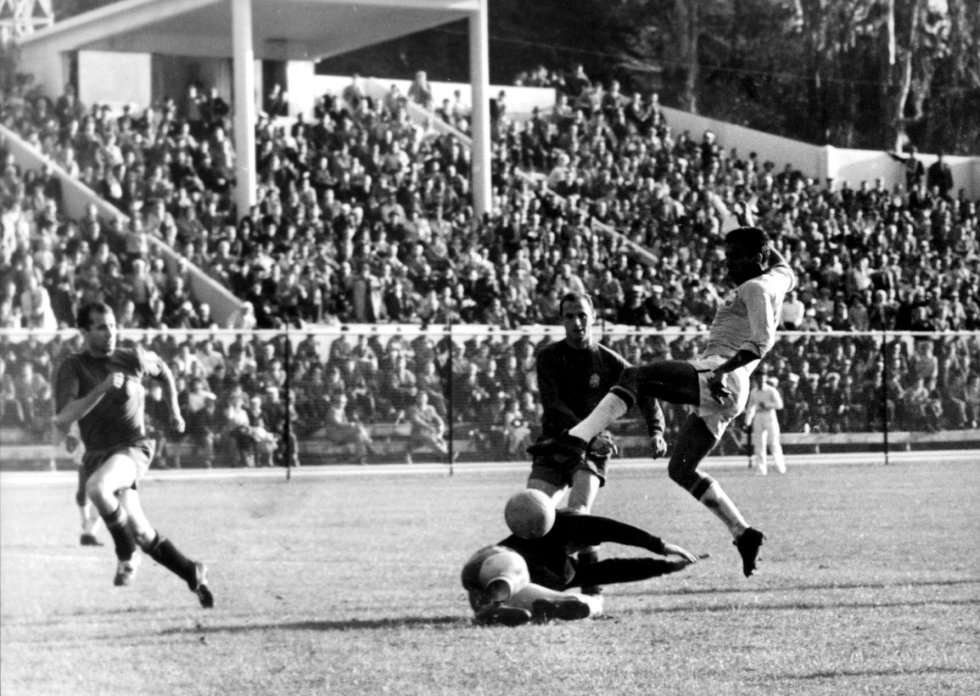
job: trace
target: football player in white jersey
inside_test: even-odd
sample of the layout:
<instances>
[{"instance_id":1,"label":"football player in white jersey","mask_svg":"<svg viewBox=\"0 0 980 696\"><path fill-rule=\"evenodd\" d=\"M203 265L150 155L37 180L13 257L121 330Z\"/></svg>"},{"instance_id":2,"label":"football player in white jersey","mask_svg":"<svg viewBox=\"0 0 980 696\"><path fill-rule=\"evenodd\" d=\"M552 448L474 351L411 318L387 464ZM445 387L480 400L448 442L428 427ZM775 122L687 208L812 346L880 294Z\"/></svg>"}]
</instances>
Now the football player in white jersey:
<instances>
[{"instance_id":1,"label":"football player in white jersey","mask_svg":"<svg viewBox=\"0 0 980 696\"><path fill-rule=\"evenodd\" d=\"M771 247L766 233L758 227L738 227L725 236L727 271L736 287L718 309L710 328L705 351L692 360L660 360L624 370L617 383L587 417L565 433L533 445L528 451L533 455L561 453L571 456L584 456L588 442L611 423L624 415L640 395L697 407L682 428L674 447L668 468L670 478L685 489L723 521L732 535L742 559L744 576L752 575L765 534L751 527L717 481L697 470L699 464L718 442L729 423L745 410L750 388L749 377L775 343L776 329L783 298L796 284L795 274L781 254Z\"/></svg>"},{"instance_id":2,"label":"football player in white jersey","mask_svg":"<svg viewBox=\"0 0 980 696\"><path fill-rule=\"evenodd\" d=\"M775 466L780 474L786 474L786 466L780 439L780 428L776 411L783 409L783 399L777 388L778 380L774 377L766 377L759 379L757 375L752 378L757 383L751 390L744 418L743 428L750 433L752 445L752 464L757 468L760 475L767 475L768 471L767 446L771 451Z\"/></svg>"}]
</instances>

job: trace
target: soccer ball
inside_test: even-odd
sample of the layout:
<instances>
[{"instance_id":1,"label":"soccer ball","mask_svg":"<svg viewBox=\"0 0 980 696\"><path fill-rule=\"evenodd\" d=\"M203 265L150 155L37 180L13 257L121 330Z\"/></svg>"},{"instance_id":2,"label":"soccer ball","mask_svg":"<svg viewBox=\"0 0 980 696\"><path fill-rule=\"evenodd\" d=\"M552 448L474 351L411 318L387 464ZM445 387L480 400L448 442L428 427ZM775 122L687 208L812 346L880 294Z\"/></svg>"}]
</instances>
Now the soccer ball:
<instances>
[{"instance_id":1,"label":"soccer ball","mask_svg":"<svg viewBox=\"0 0 980 696\"><path fill-rule=\"evenodd\" d=\"M526 539L533 539L542 537L550 531L555 521L555 508L552 499L541 491L528 489L517 493L508 499L505 508L505 520L508 527L516 536Z\"/></svg>"},{"instance_id":2,"label":"soccer ball","mask_svg":"<svg viewBox=\"0 0 980 696\"><path fill-rule=\"evenodd\" d=\"M489 546L481 549L472 555L463 568L461 580L464 588L488 594L487 599L498 602L507 600L529 584L530 578L528 567L523 557L514 550L501 546Z\"/></svg>"}]
</instances>

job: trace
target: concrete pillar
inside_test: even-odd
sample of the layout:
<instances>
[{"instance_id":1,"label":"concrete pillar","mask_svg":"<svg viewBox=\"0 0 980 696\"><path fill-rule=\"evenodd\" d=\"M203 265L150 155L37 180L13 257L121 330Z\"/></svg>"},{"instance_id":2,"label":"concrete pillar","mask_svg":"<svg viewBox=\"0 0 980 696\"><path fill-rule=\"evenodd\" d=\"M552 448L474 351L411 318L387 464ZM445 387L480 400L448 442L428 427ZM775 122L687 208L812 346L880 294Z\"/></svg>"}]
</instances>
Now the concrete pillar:
<instances>
[{"instance_id":1,"label":"concrete pillar","mask_svg":"<svg viewBox=\"0 0 980 696\"><path fill-rule=\"evenodd\" d=\"M472 172L471 183L475 214L481 215L491 209L491 167L489 95L489 48L487 0L480 0L478 10L469 15L470 80L472 93Z\"/></svg>"},{"instance_id":2,"label":"concrete pillar","mask_svg":"<svg viewBox=\"0 0 980 696\"><path fill-rule=\"evenodd\" d=\"M236 153L235 175L236 179L235 200L239 217L247 215L251 206L256 203L256 168L254 127L257 117L255 100L254 57L252 19L252 0L232 0L233 72L234 94L234 142Z\"/></svg>"}]
</instances>

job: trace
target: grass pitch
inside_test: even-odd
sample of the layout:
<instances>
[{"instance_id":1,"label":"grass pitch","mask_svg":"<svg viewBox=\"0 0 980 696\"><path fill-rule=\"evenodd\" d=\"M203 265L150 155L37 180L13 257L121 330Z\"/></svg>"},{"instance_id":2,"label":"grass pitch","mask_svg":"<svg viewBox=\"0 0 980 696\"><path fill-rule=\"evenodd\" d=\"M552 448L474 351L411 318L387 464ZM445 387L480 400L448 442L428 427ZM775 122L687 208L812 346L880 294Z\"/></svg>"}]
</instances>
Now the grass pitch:
<instances>
[{"instance_id":1,"label":"grass pitch","mask_svg":"<svg viewBox=\"0 0 980 696\"><path fill-rule=\"evenodd\" d=\"M768 533L757 577L742 578L738 556L719 521L668 480L663 468L614 467L594 512L621 518L711 558L677 575L606 589L606 614L594 620L513 628L474 628L459 580L460 566L474 549L503 537L502 503L525 482L526 467L490 470L378 475L376 468L326 475L300 469L291 481L259 475L220 479L153 476L142 486L144 506L159 529L189 555L208 562L217 608L204 612L181 581L146 559L132 588L112 588L114 558L110 548L79 548L73 478L63 473L0 484L0 691L4 696L250 694L535 694L802 694L980 694L980 507L980 462L939 462L924 453L919 462L882 465L791 466L789 475L760 478L740 468L711 470L753 523ZM604 546L603 557L633 555L636 550Z\"/></svg>"}]
</instances>

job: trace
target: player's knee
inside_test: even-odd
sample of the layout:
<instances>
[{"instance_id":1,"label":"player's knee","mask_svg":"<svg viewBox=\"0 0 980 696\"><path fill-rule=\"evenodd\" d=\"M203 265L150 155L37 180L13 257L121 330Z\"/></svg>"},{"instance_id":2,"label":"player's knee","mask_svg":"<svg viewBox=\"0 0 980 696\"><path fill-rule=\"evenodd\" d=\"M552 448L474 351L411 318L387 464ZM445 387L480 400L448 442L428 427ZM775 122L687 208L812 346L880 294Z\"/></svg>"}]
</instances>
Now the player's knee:
<instances>
[{"instance_id":1,"label":"player's knee","mask_svg":"<svg viewBox=\"0 0 980 696\"><path fill-rule=\"evenodd\" d=\"M683 488L690 491L697 484L701 476L696 469L698 462L689 452L678 449L674 453L670 459L668 465L668 475L670 479Z\"/></svg>"},{"instance_id":2,"label":"player's knee","mask_svg":"<svg viewBox=\"0 0 980 696\"><path fill-rule=\"evenodd\" d=\"M629 366L622 371L617 382L616 386L629 392L634 395L638 393L639 375L639 368L635 366Z\"/></svg>"},{"instance_id":3,"label":"player's knee","mask_svg":"<svg viewBox=\"0 0 980 696\"><path fill-rule=\"evenodd\" d=\"M156 532L151 528L138 527L133 529L134 540L137 544L144 552L149 553L152 551L156 540Z\"/></svg>"},{"instance_id":4,"label":"player's knee","mask_svg":"<svg viewBox=\"0 0 980 696\"><path fill-rule=\"evenodd\" d=\"M84 490L85 496L92 500L95 504L104 503L109 503L114 496L114 492L104 477L98 475L94 475L88 479Z\"/></svg>"}]
</instances>

